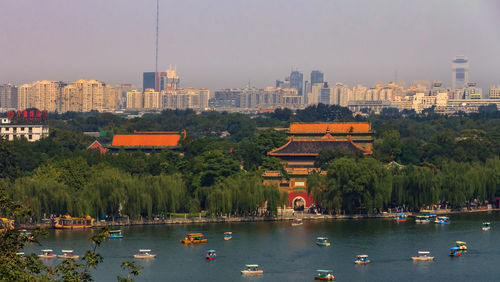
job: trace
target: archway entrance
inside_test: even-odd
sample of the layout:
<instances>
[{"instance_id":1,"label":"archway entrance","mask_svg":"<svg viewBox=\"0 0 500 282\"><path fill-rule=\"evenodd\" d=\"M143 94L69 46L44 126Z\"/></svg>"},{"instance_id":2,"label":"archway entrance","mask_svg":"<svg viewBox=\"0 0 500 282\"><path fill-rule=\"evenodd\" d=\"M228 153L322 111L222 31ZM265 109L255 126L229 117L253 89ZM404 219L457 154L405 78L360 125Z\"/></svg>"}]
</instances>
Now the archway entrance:
<instances>
[{"instance_id":1,"label":"archway entrance","mask_svg":"<svg viewBox=\"0 0 500 282\"><path fill-rule=\"evenodd\" d=\"M293 208L295 211L304 211L305 206L306 202L304 198L300 197L295 197L292 202Z\"/></svg>"}]
</instances>

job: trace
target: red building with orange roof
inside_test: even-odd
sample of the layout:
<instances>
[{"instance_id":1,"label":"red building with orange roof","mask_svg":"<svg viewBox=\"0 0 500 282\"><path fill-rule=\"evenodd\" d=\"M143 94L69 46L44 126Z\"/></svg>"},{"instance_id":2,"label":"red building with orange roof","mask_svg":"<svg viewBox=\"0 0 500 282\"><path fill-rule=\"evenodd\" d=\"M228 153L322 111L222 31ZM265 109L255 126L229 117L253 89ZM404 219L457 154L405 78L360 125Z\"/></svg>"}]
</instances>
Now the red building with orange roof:
<instances>
[{"instance_id":1,"label":"red building with orange roof","mask_svg":"<svg viewBox=\"0 0 500 282\"><path fill-rule=\"evenodd\" d=\"M291 124L288 134L290 139L286 144L269 152L268 155L279 158L282 162L288 175L287 178L276 171L266 171L262 176L265 184L278 186L281 192L288 192L288 207L298 210L310 207L313 203L312 199L307 192L307 177L313 171L318 171L322 173L319 168L315 167L315 162L317 157L322 150L339 150L353 152L358 152L364 155L371 155L373 146L373 134L370 123L357 123L346 122L342 123L316 123L312 124L298 123Z\"/></svg>"}]
</instances>

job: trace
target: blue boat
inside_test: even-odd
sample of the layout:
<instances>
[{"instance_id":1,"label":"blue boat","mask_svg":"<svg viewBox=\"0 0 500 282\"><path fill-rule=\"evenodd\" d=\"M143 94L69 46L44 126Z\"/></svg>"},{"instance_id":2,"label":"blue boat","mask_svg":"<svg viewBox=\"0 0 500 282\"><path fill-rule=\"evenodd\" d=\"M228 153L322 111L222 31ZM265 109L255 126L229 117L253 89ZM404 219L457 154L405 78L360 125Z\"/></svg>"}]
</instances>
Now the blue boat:
<instances>
[{"instance_id":1,"label":"blue boat","mask_svg":"<svg viewBox=\"0 0 500 282\"><path fill-rule=\"evenodd\" d=\"M107 237L107 239L118 239L123 238L123 236L121 232L121 230L113 230L109 231L109 233Z\"/></svg>"},{"instance_id":2,"label":"blue boat","mask_svg":"<svg viewBox=\"0 0 500 282\"><path fill-rule=\"evenodd\" d=\"M447 217L441 216L442 217L437 217L435 221L435 223L440 224L446 225L447 224L451 224L450 219L451 218Z\"/></svg>"},{"instance_id":3,"label":"blue boat","mask_svg":"<svg viewBox=\"0 0 500 282\"><path fill-rule=\"evenodd\" d=\"M207 250L206 253L205 257L207 261L208 260L212 260L216 258L216 251L214 250Z\"/></svg>"},{"instance_id":4,"label":"blue boat","mask_svg":"<svg viewBox=\"0 0 500 282\"><path fill-rule=\"evenodd\" d=\"M403 222L407 221L407 218L406 214L397 214L394 219L394 220L396 223Z\"/></svg>"},{"instance_id":5,"label":"blue boat","mask_svg":"<svg viewBox=\"0 0 500 282\"><path fill-rule=\"evenodd\" d=\"M450 247L450 252L449 256L452 257L462 256L461 255L461 251L459 247L452 247L451 249Z\"/></svg>"}]
</instances>

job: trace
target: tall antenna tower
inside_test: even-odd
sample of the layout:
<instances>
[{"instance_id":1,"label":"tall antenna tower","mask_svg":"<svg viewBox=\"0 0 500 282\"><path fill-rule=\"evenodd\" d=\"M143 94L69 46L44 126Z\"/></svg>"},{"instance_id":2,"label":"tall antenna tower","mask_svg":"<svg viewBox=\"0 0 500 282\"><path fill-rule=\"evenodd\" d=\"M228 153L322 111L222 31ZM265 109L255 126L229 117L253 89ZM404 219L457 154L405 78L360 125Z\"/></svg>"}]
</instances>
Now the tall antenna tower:
<instances>
[{"instance_id":1,"label":"tall antenna tower","mask_svg":"<svg viewBox=\"0 0 500 282\"><path fill-rule=\"evenodd\" d=\"M159 40L158 42L159 34L159 0L156 0L156 31L155 54L155 77L158 70L158 50Z\"/></svg>"}]
</instances>

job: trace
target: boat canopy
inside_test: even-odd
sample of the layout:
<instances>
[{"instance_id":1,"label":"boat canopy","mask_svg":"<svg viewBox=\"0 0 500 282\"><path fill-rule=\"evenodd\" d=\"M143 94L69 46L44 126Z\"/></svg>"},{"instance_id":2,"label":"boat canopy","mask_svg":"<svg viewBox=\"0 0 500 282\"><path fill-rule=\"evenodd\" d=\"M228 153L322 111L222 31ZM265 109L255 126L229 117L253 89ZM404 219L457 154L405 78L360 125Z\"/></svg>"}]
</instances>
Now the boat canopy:
<instances>
[{"instance_id":1,"label":"boat canopy","mask_svg":"<svg viewBox=\"0 0 500 282\"><path fill-rule=\"evenodd\" d=\"M25 253L23 252L17 252L16 255L25 255Z\"/></svg>"},{"instance_id":2,"label":"boat canopy","mask_svg":"<svg viewBox=\"0 0 500 282\"><path fill-rule=\"evenodd\" d=\"M204 233L191 233L189 234L188 235L188 236L193 237L205 236L202 234Z\"/></svg>"},{"instance_id":3,"label":"boat canopy","mask_svg":"<svg viewBox=\"0 0 500 282\"><path fill-rule=\"evenodd\" d=\"M317 240L326 240L329 238L323 237L317 237Z\"/></svg>"},{"instance_id":4,"label":"boat canopy","mask_svg":"<svg viewBox=\"0 0 500 282\"><path fill-rule=\"evenodd\" d=\"M112 230L110 231L108 232L110 233L121 233L121 230Z\"/></svg>"},{"instance_id":5,"label":"boat canopy","mask_svg":"<svg viewBox=\"0 0 500 282\"><path fill-rule=\"evenodd\" d=\"M139 252L151 252L151 250L149 249L140 249Z\"/></svg>"},{"instance_id":6,"label":"boat canopy","mask_svg":"<svg viewBox=\"0 0 500 282\"><path fill-rule=\"evenodd\" d=\"M443 217L439 217L439 219L445 220L449 220L449 217L441 216Z\"/></svg>"},{"instance_id":7,"label":"boat canopy","mask_svg":"<svg viewBox=\"0 0 500 282\"><path fill-rule=\"evenodd\" d=\"M490 225L490 222L483 222L483 225Z\"/></svg>"},{"instance_id":8,"label":"boat canopy","mask_svg":"<svg viewBox=\"0 0 500 282\"><path fill-rule=\"evenodd\" d=\"M366 258L369 256L367 255L357 255L358 258Z\"/></svg>"},{"instance_id":9,"label":"boat canopy","mask_svg":"<svg viewBox=\"0 0 500 282\"><path fill-rule=\"evenodd\" d=\"M254 264L247 264L246 267L257 267L260 265Z\"/></svg>"},{"instance_id":10,"label":"boat canopy","mask_svg":"<svg viewBox=\"0 0 500 282\"><path fill-rule=\"evenodd\" d=\"M49 249L44 249L46 250L42 250L42 252L53 252L53 250Z\"/></svg>"},{"instance_id":11,"label":"boat canopy","mask_svg":"<svg viewBox=\"0 0 500 282\"><path fill-rule=\"evenodd\" d=\"M458 247L454 247L450 248L450 250L460 250L460 248Z\"/></svg>"},{"instance_id":12,"label":"boat canopy","mask_svg":"<svg viewBox=\"0 0 500 282\"><path fill-rule=\"evenodd\" d=\"M214 253L217 251L213 250L208 250L205 252L210 253Z\"/></svg>"},{"instance_id":13,"label":"boat canopy","mask_svg":"<svg viewBox=\"0 0 500 282\"><path fill-rule=\"evenodd\" d=\"M406 214L402 213L404 214L398 214L395 216L406 216Z\"/></svg>"},{"instance_id":14,"label":"boat canopy","mask_svg":"<svg viewBox=\"0 0 500 282\"><path fill-rule=\"evenodd\" d=\"M72 250L62 250L62 253L71 253L74 251Z\"/></svg>"},{"instance_id":15,"label":"boat canopy","mask_svg":"<svg viewBox=\"0 0 500 282\"><path fill-rule=\"evenodd\" d=\"M226 232L223 234L228 235L232 235L232 232Z\"/></svg>"},{"instance_id":16,"label":"boat canopy","mask_svg":"<svg viewBox=\"0 0 500 282\"><path fill-rule=\"evenodd\" d=\"M428 251L418 251L418 254L430 254L430 252Z\"/></svg>"},{"instance_id":17,"label":"boat canopy","mask_svg":"<svg viewBox=\"0 0 500 282\"><path fill-rule=\"evenodd\" d=\"M456 241L457 244L462 245L466 245L466 242L460 241Z\"/></svg>"},{"instance_id":18,"label":"boat canopy","mask_svg":"<svg viewBox=\"0 0 500 282\"><path fill-rule=\"evenodd\" d=\"M317 272L325 273L329 273L334 271L332 270L324 270L318 269Z\"/></svg>"}]
</instances>

